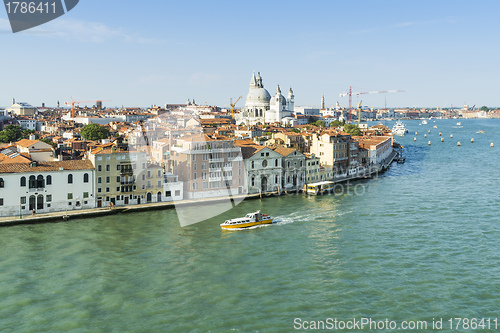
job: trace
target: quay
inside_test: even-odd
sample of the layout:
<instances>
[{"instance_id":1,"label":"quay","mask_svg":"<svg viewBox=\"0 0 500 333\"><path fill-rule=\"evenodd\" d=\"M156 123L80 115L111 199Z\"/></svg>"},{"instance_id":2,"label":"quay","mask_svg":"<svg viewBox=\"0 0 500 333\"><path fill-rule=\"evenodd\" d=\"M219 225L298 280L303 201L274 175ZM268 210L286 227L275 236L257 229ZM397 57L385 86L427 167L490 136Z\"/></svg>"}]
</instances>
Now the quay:
<instances>
[{"instance_id":1,"label":"quay","mask_svg":"<svg viewBox=\"0 0 500 333\"><path fill-rule=\"evenodd\" d=\"M278 191L276 192L269 192L250 194L199 199L190 199L166 202L148 203L136 205L85 209L68 211L63 211L30 215L0 217L0 227L35 224L42 223L54 223L76 219L85 219L116 214L140 212L148 210L156 210L173 209L177 207L195 205L200 205L213 203L235 199L249 200L278 195L287 195L289 191ZM357 172L349 175L334 177L334 183L342 183L347 181L370 178L379 172L383 172L388 169L398 154L394 149L389 156L380 165L372 166L368 174L365 173L366 169L361 169ZM298 193L302 190L297 190L293 193Z\"/></svg>"}]
</instances>

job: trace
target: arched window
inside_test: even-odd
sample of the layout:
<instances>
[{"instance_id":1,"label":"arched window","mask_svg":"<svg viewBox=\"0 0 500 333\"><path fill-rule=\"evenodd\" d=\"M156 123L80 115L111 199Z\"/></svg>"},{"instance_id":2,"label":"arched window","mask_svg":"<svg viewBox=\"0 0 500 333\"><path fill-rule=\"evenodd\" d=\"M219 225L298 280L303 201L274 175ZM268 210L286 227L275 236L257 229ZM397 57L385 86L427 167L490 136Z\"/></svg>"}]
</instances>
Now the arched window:
<instances>
[{"instance_id":1,"label":"arched window","mask_svg":"<svg viewBox=\"0 0 500 333\"><path fill-rule=\"evenodd\" d=\"M21 187L25 187L26 185L26 177L22 176L24 177L21 177L20 181L20 185Z\"/></svg>"},{"instance_id":2,"label":"arched window","mask_svg":"<svg viewBox=\"0 0 500 333\"><path fill-rule=\"evenodd\" d=\"M4 188L4 182L3 178L0 178L0 188Z\"/></svg>"},{"instance_id":3,"label":"arched window","mask_svg":"<svg viewBox=\"0 0 500 333\"><path fill-rule=\"evenodd\" d=\"M32 188L36 188L36 179L34 175L31 175L29 178L29 186L30 190Z\"/></svg>"},{"instance_id":4,"label":"arched window","mask_svg":"<svg viewBox=\"0 0 500 333\"><path fill-rule=\"evenodd\" d=\"M84 183L88 183L89 181L89 177L88 173L85 173L83 179Z\"/></svg>"},{"instance_id":5,"label":"arched window","mask_svg":"<svg viewBox=\"0 0 500 333\"><path fill-rule=\"evenodd\" d=\"M72 174L68 174L68 184L72 184L73 182L73 175Z\"/></svg>"},{"instance_id":6,"label":"arched window","mask_svg":"<svg viewBox=\"0 0 500 333\"><path fill-rule=\"evenodd\" d=\"M46 185L52 185L52 179L51 175L48 175L46 178Z\"/></svg>"},{"instance_id":7,"label":"arched window","mask_svg":"<svg viewBox=\"0 0 500 333\"><path fill-rule=\"evenodd\" d=\"M252 161L251 164L251 168L254 169L254 161Z\"/></svg>"},{"instance_id":8,"label":"arched window","mask_svg":"<svg viewBox=\"0 0 500 333\"><path fill-rule=\"evenodd\" d=\"M255 179L253 176L251 179L251 186L255 186Z\"/></svg>"},{"instance_id":9,"label":"arched window","mask_svg":"<svg viewBox=\"0 0 500 333\"><path fill-rule=\"evenodd\" d=\"M39 175L37 178L37 186L35 187L40 188L44 188L45 186L44 187L45 183L44 185L44 179L43 175Z\"/></svg>"}]
</instances>

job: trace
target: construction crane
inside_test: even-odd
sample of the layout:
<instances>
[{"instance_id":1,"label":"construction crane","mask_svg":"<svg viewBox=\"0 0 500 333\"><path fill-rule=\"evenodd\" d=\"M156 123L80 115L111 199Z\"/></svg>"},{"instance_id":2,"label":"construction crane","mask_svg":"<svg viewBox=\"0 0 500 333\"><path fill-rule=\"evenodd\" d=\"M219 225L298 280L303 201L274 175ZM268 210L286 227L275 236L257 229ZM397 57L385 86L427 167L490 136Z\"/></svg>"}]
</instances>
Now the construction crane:
<instances>
[{"instance_id":1,"label":"construction crane","mask_svg":"<svg viewBox=\"0 0 500 333\"><path fill-rule=\"evenodd\" d=\"M360 127L361 116L362 104L362 100L360 100L360 102L358 106L358 127Z\"/></svg>"},{"instance_id":2,"label":"construction crane","mask_svg":"<svg viewBox=\"0 0 500 333\"><path fill-rule=\"evenodd\" d=\"M237 100L233 103L232 101L232 97L230 100L231 112L232 119L234 119L234 107L237 103L242 97L242 95L240 95Z\"/></svg>"},{"instance_id":3,"label":"construction crane","mask_svg":"<svg viewBox=\"0 0 500 333\"><path fill-rule=\"evenodd\" d=\"M351 122L351 118L352 100L352 95L354 95L358 96L364 94L372 94L387 93L402 92L406 92L403 90L386 90L380 91L360 92L352 92L352 86L350 86L349 89L350 90L346 93L342 93L341 92L340 97L343 97L347 95L349 96L349 122Z\"/></svg>"},{"instance_id":4,"label":"construction crane","mask_svg":"<svg viewBox=\"0 0 500 333\"><path fill-rule=\"evenodd\" d=\"M107 102L110 100L99 100L81 101L74 101L72 97L71 98L71 102L65 102L65 105L67 105L71 104L72 108L71 107L71 112L72 118L75 118L75 104L85 103L102 102Z\"/></svg>"}]
</instances>

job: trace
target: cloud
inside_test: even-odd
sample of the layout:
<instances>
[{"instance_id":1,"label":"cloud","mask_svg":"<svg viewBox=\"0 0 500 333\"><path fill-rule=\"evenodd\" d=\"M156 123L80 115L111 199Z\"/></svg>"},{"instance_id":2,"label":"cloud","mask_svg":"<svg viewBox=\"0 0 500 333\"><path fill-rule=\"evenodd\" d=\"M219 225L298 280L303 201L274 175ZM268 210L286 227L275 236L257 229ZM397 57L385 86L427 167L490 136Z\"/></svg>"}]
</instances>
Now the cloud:
<instances>
[{"instance_id":1,"label":"cloud","mask_svg":"<svg viewBox=\"0 0 500 333\"><path fill-rule=\"evenodd\" d=\"M68 40L75 40L88 43L104 43L112 41L120 41L129 43L150 44L163 42L161 41L144 37L136 33L131 33L122 28L116 28L108 26L102 23L79 20L71 19L57 19L42 26L22 32L26 34L46 34L51 37L56 37ZM2 23L0 20L0 28Z\"/></svg>"}]
</instances>

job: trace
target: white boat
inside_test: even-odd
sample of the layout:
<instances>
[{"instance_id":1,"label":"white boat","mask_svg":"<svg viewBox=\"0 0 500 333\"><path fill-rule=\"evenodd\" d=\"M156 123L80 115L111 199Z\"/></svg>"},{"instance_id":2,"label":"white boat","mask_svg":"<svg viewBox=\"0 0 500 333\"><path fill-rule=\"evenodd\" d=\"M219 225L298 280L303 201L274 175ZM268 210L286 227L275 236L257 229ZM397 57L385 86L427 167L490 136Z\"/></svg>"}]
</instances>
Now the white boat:
<instances>
[{"instance_id":1,"label":"white boat","mask_svg":"<svg viewBox=\"0 0 500 333\"><path fill-rule=\"evenodd\" d=\"M422 122L422 124L427 124L428 123L427 120L424 119Z\"/></svg>"},{"instance_id":2,"label":"white boat","mask_svg":"<svg viewBox=\"0 0 500 333\"><path fill-rule=\"evenodd\" d=\"M461 122L457 122L456 126L457 124L457 126L461 126Z\"/></svg>"},{"instance_id":3,"label":"white boat","mask_svg":"<svg viewBox=\"0 0 500 333\"><path fill-rule=\"evenodd\" d=\"M392 129L392 133L395 135L404 136L407 131L405 124L398 120L394 125Z\"/></svg>"},{"instance_id":4,"label":"white boat","mask_svg":"<svg viewBox=\"0 0 500 333\"><path fill-rule=\"evenodd\" d=\"M273 223L273 217L269 216L270 215L263 214L259 211L247 214L244 218L238 218L227 220L224 223L220 224L221 228L226 229L238 229L247 228L263 224L269 224Z\"/></svg>"},{"instance_id":5,"label":"white boat","mask_svg":"<svg viewBox=\"0 0 500 333\"><path fill-rule=\"evenodd\" d=\"M314 183L304 185L304 193L309 194L316 195L320 195L333 191L335 184L333 181L324 181L320 182Z\"/></svg>"}]
</instances>

